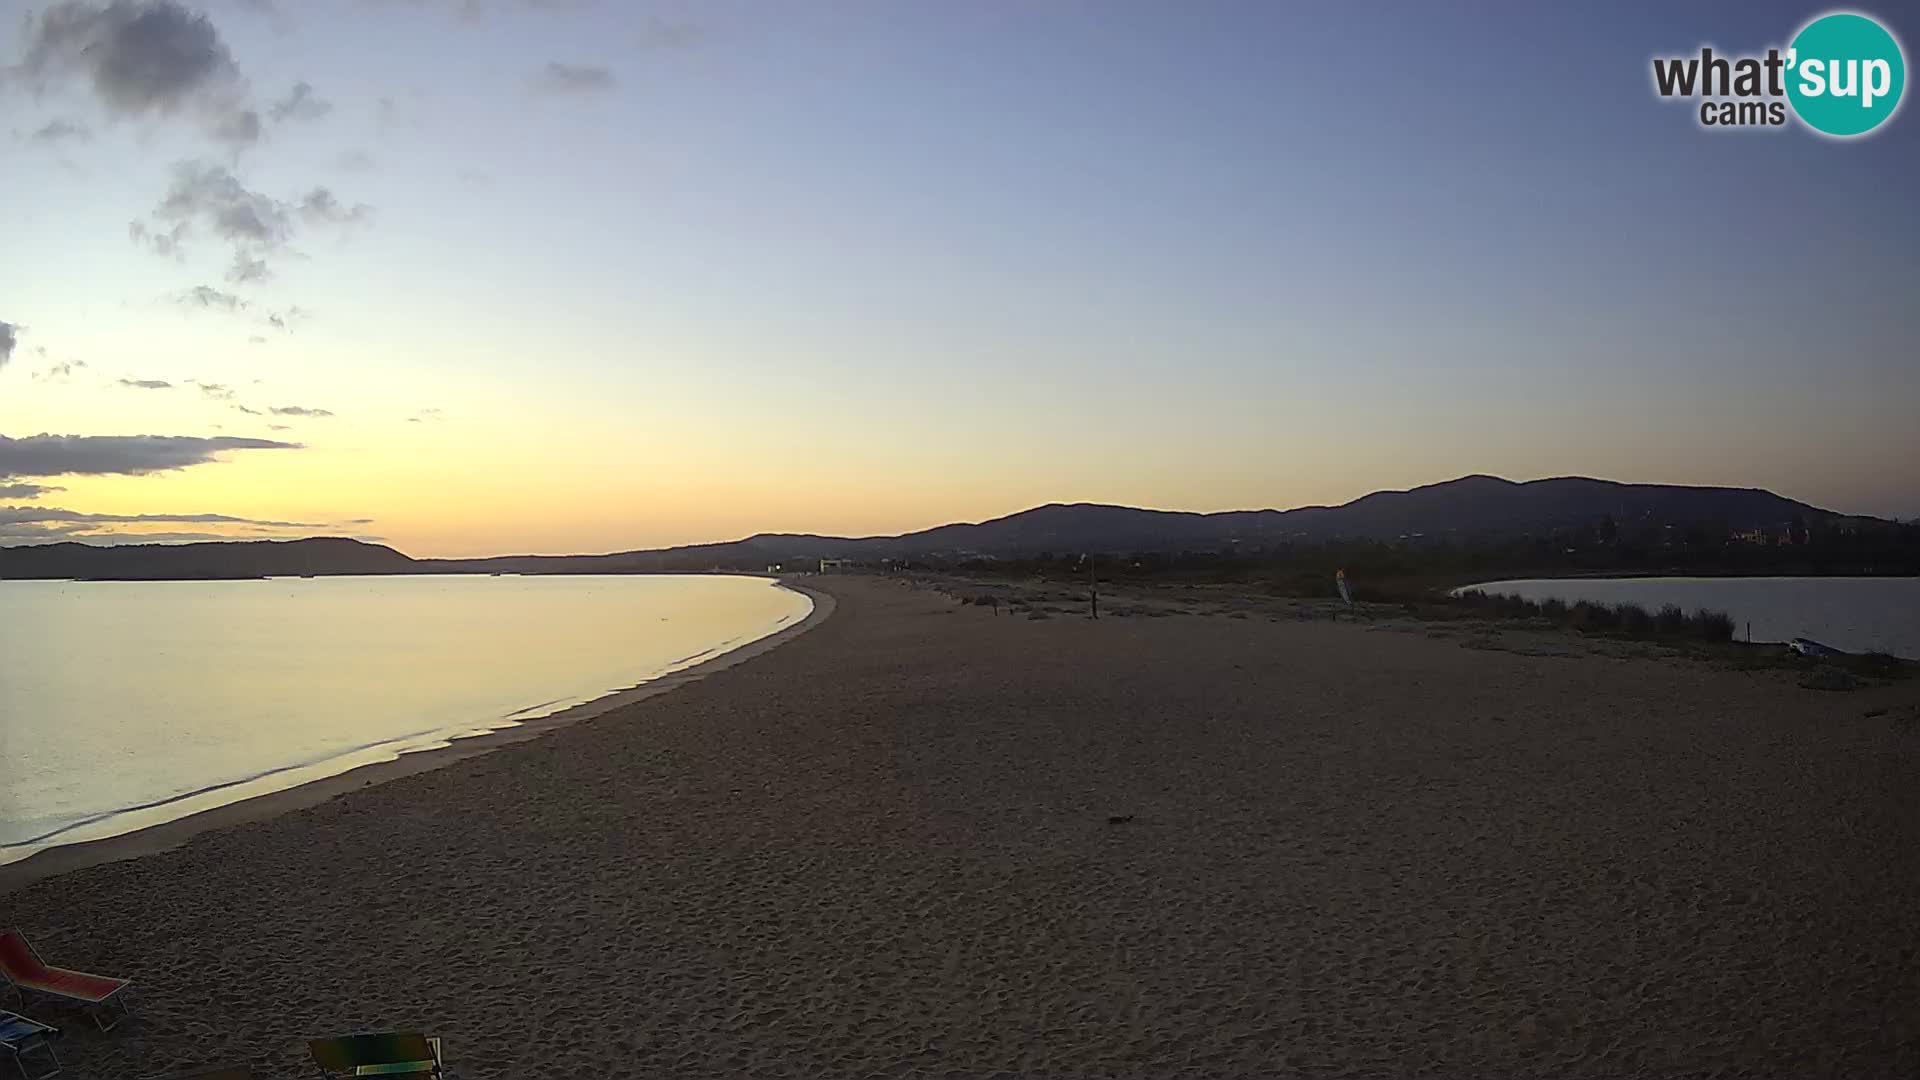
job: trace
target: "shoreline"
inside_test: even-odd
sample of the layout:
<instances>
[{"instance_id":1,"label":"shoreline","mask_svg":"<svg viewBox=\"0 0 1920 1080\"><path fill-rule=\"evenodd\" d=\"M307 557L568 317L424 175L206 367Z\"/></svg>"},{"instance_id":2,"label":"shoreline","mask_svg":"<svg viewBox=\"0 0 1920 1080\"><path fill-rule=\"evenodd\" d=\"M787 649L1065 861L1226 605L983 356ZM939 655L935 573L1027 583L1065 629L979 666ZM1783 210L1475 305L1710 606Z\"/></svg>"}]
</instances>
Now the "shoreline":
<instances>
[{"instance_id":1,"label":"shoreline","mask_svg":"<svg viewBox=\"0 0 1920 1080\"><path fill-rule=\"evenodd\" d=\"M258 794L108 837L47 847L15 862L0 864L0 895L76 870L155 854L176 848L203 832L264 820L324 803L347 792L427 772L511 745L531 741L571 725L678 688L763 653L822 623L834 613L835 599L825 591L774 578L775 585L809 598L812 607L804 619L693 665L549 714L484 733L452 739L445 746L402 753L390 760L370 763L275 791Z\"/></svg>"}]
</instances>

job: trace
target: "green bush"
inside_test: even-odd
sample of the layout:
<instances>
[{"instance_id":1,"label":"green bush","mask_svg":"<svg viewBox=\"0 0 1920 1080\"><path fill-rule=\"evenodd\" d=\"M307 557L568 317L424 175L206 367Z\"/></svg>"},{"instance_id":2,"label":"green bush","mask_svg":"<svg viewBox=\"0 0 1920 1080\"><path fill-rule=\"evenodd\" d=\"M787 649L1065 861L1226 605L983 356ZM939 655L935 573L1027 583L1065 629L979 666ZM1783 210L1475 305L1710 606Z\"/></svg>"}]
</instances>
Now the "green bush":
<instances>
[{"instance_id":1,"label":"green bush","mask_svg":"<svg viewBox=\"0 0 1920 1080\"><path fill-rule=\"evenodd\" d=\"M1615 628L1619 622L1619 610L1611 606L1587 601L1579 601L1570 608L1570 617L1574 625L1587 629L1603 630Z\"/></svg>"},{"instance_id":2,"label":"green bush","mask_svg":"<svg viewBox=\"0 0 1920 1080\"><path fill-rule=\"evenodd\" d=\"M1635 636L1647 636L1656 630L1656 619L1645 608L1631 604L1621 604L1616 607L1618 623L1623 630Z\"/></svg>"},{"instance_id":3,"label":"green bush","mask_svg":"<svg viewBox=\"0 0 1920 1080\"><path fill-rule=\"evenodd\" d=\"M1686 614L1678 605L1669 604L1662 607L1656 617L1657 630L1664 636L1679 636L1687 629L1688 619Z\"/></svg>"},{"instance_id":4,"label":"green bush","mask_svg":"<svg viewBox=\"0 0 1920 1080\"><path fill-rule=\"evenodd\" d=\"M1633 637L1679 637L1721 642L1732 640L1734 623L1726 613L1701 609L1689 613L1675 605L1666 605L1656 613L1631 603L1606 604L1583 600L1569 604L1555 597L1538 602L1506 594L1490 595L1479 589L1467 590L1453 598L1453 606L1478 610L1502 618L1537 618L1586 631L1617 633Z\"/></svg>"},{"instance_id":5,"label":"green bush","mask_svg":"<svg viewBox=\"0 0 1920 1080\"><path fill-rule=\"evenodd\" d=\"M1734 633L1734 621L1727 613L1702 609L1693 612L1692 620L1698 636L1708 641L1723 642L1732 641Z\"/></svg>"}]
</instances>

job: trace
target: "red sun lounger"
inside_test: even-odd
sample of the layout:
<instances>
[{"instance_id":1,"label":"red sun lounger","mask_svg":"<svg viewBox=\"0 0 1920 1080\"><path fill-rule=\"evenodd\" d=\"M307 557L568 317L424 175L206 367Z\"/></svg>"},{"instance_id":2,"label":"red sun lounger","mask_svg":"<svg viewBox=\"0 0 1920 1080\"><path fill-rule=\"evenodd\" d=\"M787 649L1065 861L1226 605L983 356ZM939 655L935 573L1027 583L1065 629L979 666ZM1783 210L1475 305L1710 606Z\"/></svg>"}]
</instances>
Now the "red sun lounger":
<instances>
[{"instance_id":1,"label":"red sun lounger","mask_svg":"<svg viewBox=\"0 0 1920 1080\"><path fill-rule=\"evenodd\" d=\"M17 929L0 933L0 974L16 991L23 1000L28 993L66 1000L78 1004L87 1010L101 1030L109 1030L128 1014L124 991L132 985L130 981L49 966L43 962Z\"/></svg>"}]
</instances>

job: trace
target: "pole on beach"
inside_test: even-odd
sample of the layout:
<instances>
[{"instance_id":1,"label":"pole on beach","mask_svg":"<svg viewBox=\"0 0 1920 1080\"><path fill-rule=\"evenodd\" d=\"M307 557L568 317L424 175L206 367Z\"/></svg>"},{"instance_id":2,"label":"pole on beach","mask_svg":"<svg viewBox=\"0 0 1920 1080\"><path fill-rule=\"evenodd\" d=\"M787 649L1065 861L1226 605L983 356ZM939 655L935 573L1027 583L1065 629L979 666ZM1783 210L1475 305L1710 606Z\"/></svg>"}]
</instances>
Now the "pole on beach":
<instances>
[{"instance_id":1,"label":"pole on beach","mask_svg":"<svg viewBox=\"0 0 1920 1080\"><path fill-rule=\"evenodd\" d=\"M1090 610L1090 618L1098 620L1097 582L1094 569L1094 562L1092 554L1088 553L1085 557L1088 571Z\"/></svg>"}]
</instances>

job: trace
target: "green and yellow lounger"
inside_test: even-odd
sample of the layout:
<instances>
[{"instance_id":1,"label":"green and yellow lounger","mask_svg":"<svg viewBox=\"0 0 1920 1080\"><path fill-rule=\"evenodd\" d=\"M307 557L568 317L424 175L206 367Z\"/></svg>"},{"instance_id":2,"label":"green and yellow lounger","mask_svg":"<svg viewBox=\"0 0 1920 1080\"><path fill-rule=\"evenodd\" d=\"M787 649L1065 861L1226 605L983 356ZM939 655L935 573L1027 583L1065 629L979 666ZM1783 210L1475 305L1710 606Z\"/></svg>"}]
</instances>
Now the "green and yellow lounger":
<instances>
[{"instance_id":1,"label":"green and yellow lounger","mask_svg":"<svg viewBox=\"0 0 1920 1080\"><path fill-rule=\"evenodd\" d=\"M308 1041L310 1053L323 1074L328 1077L404 1076L439 1078L445 1076L440 1039L413 1032L388 1032L351 1035Z\"/></svg>"}]
</instances>

